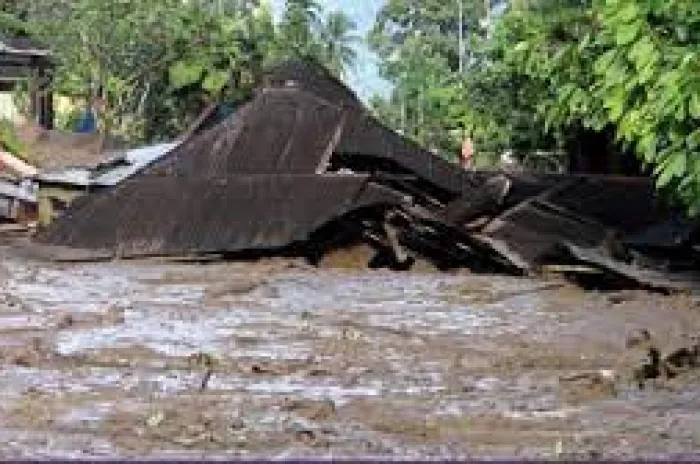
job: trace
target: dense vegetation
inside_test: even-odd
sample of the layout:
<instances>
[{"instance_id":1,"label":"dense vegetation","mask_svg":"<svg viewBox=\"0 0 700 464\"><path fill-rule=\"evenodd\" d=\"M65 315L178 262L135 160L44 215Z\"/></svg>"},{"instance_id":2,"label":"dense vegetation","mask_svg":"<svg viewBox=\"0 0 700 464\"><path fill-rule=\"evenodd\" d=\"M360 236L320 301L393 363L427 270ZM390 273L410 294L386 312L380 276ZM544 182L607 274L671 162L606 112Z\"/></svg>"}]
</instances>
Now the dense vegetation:
<instances>
[{"instance_id":1,"label":"dense vegetation","mask_svg":"<svg viewBox=\"0 0 700 464\"><path fill-rule=\"evenodd\" d=\"M248 94L264 65L288 56L311 56L341 75L353 62L354 23L341 12L324 13L315 0L289 0L280 24L275 26L269 4L263 1L249 0L4 0L1 4L0 29L9 34L23 33L53 48L58 65L55 84L57 92L73 96L83 96L87 100L99 97L107 103L99 121L103 130L137 141L169 138L181 132L208 104L223 97L234 100Z\"/></svg>"},{"instance_id":2,"label":"dense vegetation","mask_svg":"<svg viewBox=\"0 0 700 464\"><path fill-rule=\"evenodd\" d=\"M389 122L420 141L455 151L464 135L470 133L481 156L493 156L510 149L524 161L544 160L548 166L558 163L582 161L608 171L638 171L654 173L658 187L675 194L695 212L700 206L700 161L697 155L700 144L700 3L695 0L513 0L506 5L479 0L463 0L463 31L465 38L460 73L459 26L459 0L389 0L377 19L370 42L382 58L382 74L396 85L391 98L374 100L377 111ZM622 168L630 154L635 155L639 166Z\"/></svg>"}]
</instances>

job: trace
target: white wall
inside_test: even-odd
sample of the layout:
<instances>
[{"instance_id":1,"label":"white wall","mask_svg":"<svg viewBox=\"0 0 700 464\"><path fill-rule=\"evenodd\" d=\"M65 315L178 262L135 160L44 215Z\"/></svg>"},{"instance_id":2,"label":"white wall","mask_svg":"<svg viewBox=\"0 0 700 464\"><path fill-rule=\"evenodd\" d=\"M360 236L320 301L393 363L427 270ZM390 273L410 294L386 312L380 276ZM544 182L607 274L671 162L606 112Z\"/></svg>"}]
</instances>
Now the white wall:
<instances>
[{"instance_id":1,"label":"white wall","mask_svg":"<svg viewBox=\"0 0 700 464\"><path fill-rule=\"evenodd\" d=\"M0 118L6 118L11 120L14 122L21 122L21 116L17 108L14 103L13 98L13 92L0 92Z\"/></svg>"}]
</instances>

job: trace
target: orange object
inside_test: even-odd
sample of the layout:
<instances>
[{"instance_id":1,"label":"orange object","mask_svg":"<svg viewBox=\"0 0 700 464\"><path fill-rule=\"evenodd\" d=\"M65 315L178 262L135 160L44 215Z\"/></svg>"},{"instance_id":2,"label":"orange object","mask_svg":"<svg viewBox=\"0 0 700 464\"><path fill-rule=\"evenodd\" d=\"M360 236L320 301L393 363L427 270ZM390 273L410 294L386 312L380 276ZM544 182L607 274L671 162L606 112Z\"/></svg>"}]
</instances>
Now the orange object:
<instances>
[{"instance_id":1,"label":"orange object","mask_svg":"<svg viewBox=\"0 0 700 464\"><path fill-rule=\"evenodd\" d=\"M468 137L463 141L461 153L462 159L462 167L468 167L471 165L473 153L473 145L471 140L472 139Z\"/></svg>"}]
</instances>

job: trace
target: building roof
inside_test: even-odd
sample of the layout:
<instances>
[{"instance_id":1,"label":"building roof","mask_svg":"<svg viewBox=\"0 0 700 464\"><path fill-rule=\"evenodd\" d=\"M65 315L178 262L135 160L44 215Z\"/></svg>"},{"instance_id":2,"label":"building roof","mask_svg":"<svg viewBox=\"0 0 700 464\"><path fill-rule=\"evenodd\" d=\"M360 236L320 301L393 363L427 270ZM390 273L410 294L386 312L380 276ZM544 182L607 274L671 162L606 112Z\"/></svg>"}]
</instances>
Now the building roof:
<instances>
[{"instance_id":1,"label":"building roof","mask_svg":"<svg viewBox=\"0 0 700 464\"><path fill-rule=\"evenodd\" d=\"M28 38L24 37L0 37L0 54L19 55L38 57L47 57L52 55L52 51L45 47L39 46Z\"/></svg>"},{"instance_id":2,"label":"building roof","mask_svg":"<svg viewBox=\"0 0 700 464\"><path fill-rule=\"evenodd\" d=\"M36 203L36 196L31 186L27 184L18 184L15 182L10 181L6 179L0 179L0 197L9 198L13 198L30 203Z\"/></svg>"},{"instance_id":3,"label":"building roof","mask_svg":"<svg viewBox=\"0 0 700 464\"><path fill-rule=\"evenodd\" d=\"M111 158L91 172L91 185L113 186L159 159L178 145L177 141L169 143L163 143L129 150Z\"/></svg>"},{"instance_id":4,"label":"building roof","mask_svg":"<svg viewBox=\"0 0 700 464\"><path fill-rule=\"evenodd\" d=\"M50 49L37 45L29 39L22 37L0 37L0 75L4 81L15 81L27 79L29 69L45 69L53 66L52 59L52 52Z\"/></svg>"},{"instance_id":5,"label":"building roof","mask_svg":"<svg viewBox=\"0 0 700 464\"><path fill-rule=\"evenodd\" d=\"M114 154L109 158L94 167L84 166L72 166L54 169L44 170L35 177L39 182L68 185L79 187L108 187L113 186L157 160L176 147L179 143L165 143L133 149Z\"/></svg>"}]
</instances>

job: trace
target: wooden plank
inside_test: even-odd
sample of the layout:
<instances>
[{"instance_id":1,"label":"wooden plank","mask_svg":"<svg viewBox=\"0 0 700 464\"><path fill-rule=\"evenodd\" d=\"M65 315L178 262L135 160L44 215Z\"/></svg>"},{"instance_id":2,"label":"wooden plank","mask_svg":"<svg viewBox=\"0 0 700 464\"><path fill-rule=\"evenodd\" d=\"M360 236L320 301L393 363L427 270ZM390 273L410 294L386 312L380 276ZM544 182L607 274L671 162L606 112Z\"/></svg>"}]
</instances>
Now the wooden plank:
<instances>
[{"instance_id":1,"label":"wooden plank","mask_svg":"<svg viewBox=\"0 0 700 464\"><path fill-rule=\"evenodd\" d=\"M581 181L579 178L572 178L564 181L548 189L543 192L520 203L511 208L508 209L492 220L481 233L487 235L494 232L511 216L527 208L531 207L533 203L540 201L545 201L553 195L569 188Z\"/></svg>"},{"instance_id":2,"label":"wooden plank","mask_svg":"<svg viewBox=\"0 0 700 464\"><path fill-rule=\"evenodd\" d=\"M589 274L602 274L603 272L600 268L592 267L593 266L573 265L547 264L549 265L542 265L540 268L541 271L545 273L566 273Z\"/></svg>"}]
</instances>

